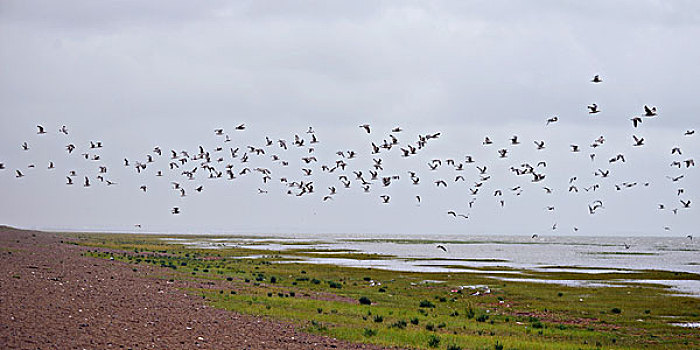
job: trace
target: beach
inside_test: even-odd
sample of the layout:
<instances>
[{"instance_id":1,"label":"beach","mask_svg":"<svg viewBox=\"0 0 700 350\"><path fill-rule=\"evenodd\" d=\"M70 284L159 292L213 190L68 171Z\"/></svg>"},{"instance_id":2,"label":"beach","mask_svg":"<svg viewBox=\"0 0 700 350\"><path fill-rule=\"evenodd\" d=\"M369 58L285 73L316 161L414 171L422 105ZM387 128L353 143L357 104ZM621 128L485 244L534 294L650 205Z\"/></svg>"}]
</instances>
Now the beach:
<instances>
[{"instance_id":1,"label":"beach","mask_svg":"<svg viewBox=\"0 0 700 350\"><path fill-rule=\"evenodd\" d=\"M3 227L0 232L0 346L4 349L291 349L381 349L377 346L349 343L322 336L308 334L298 331L294 325L209 307L200 295L184 292L182 288L200 288L204 282L178 281L170 282L157 278L166 269L141 265L137 270L123 263L81 256L88 248L70 244L65 237L50 233L19 230ZM208 281L206 287L212 288L216 282Z\"/></svg>"}]
</instances>

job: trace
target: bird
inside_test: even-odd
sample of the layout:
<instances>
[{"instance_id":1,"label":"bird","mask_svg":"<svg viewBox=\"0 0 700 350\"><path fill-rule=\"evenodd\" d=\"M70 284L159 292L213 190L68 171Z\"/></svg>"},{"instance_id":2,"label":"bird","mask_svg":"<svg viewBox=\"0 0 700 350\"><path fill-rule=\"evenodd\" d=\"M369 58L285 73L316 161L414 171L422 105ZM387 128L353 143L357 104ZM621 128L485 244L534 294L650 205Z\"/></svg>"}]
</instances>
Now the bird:
<instances>
[{"instance_id":1,"label":"bird","mask_svg":"<svg viewBox=\"0 0 700 350\"><path fill-rule=\"evenodd\" d=\"M30 150L29 149L29 147L27 142L23 142L22 146L21 146L24 151Z\"/></svg>"},{"instance_id":2,"label":"bird","mask_svg":"<svg viewBox=\"0 0 700 350\"><path fill-rule=\"evenodd\" d=\"M680 176L672 177L667 176L668 180L669 179L673 182L677 182L685 177L683 176L685 175L678 175Z\"/></svg>"},{"instance_id":3,"label":"bird","mask_svg":"<svg viewBox=\"0 0 700 350\"><path fill-rule=\"evenodd\" d=\"M86 175L84 178L84 187L90 187L90 182L88 177Z\"/></svg>"},{"instance_id":4,"label":"bird","mask_svg":"<svg viewBox=\"0 0 700 350\"><path fill-rule=\"evenodd\" d=\"M16 170L16 178L20 178L24 176L24 175L20 170Z\"/></svg>"},{"instance_id":5,"label":"bird","mask_svg":"<svg viewBox=\"0 0 700 350\"><path fill-rule=\"evenodd\" d=\"M687 200L687 201L680 200L680 201L683 206L683 208L690 208L691 200Z\"/></svg>"},{"instance_id":6,"label":"bird","mask_svg":"<svg viewBox=\"0 0 700 350\"><path fill-rule=\"evenodd\" d=\"M635 128L639 126L638 125L642 123L642 118L638 117L634 117L630 119L633 123L633 125Z\"/></svg>"},{"instance_id":7,"label":"bird","mask_svg":"<svg viewBox=\"0 0 700 350\"><path fill-rule=\"evenodd\" d=\"M652 117L657 116L657 109L655 106L651 107L651 108L646 105L644 105L644 112L645 110L644 116L647 117Z\"/></svg>"},{"instance_id":8,"label":"bird","mask_svg":"<svg viewBox=\"0 0 700 350\"><path fill-rule=\"evenodd\" d=\"M591 81L593 83L601 83L602 81L602 80L599 75L595 75Z\"/></svg>"},{"instance_id":9,"label":"bird","mask_svg":"<svg viewBox=\"0 0 700 350\"><path fill-rule=\"evenodd\" d=\"M643 146L644 142L644 138L639 138L635 135L633 135L633 138L635 142L633 145L634 146Z\"/></svg>"},{"instance_id":10,"label":"bird","mask_svg":"<svg viewBox=\"0 0 700 350\"><path fill-rule=\"evenodd\" d=\"M546 126L547 126L552 123L554 123L558 121L558 116L554 116L546 120Z\"/></svg>"},{"instance_id":11,"label":"bird","mask_svg":"<svg viewBox=\"0 0 700 350\"><path fill-rule=\"evenodd\" d=\"M382 203L385 204L389 203L390 199L390 196L386 195L381 195L380 198L382 199Z\"/></svg>"},{"instance_id":12,"label":"bird","mask_svg":"<svg viewBox=\"0 0 700 350\"><path fill-rule=\"evenodd\" d=\"M443 245L437 245L436 248L439 249L444 250L442 251L447 252L446 246L445 248Z\"/></svg>"},{"instance_id":13,"label":"bird","mask_svg":"<svg viewBox=\"0 0 700 350\"><path fill-rule=\"evenodd\" d=\"M543 141L534 141L535 145L536 143L537 149L537 150L541 150L545 148L545 141L541 140Z\"/></svg>"},{"instance_id":14,"label":"bird","mask_svg":"<svg viewBox=\"0 0 700 350\"><path fill-rule=\"evenodd\" d=\"M66 176L67 181L66 185L73 185L73 181L72 178L67 176L67 178Z\"/></svg>"},{"instance_id":15,"label":"bird","mask_svg":"<svg viewBox=\"0 0 700 350\"><path fill-rule=\"evenodd\" d=\"M171 213L174 215L180 214L180 208L178 207L174 207L171 209Z\"/></svg>"},{"instance_id":16,"label":"bird","mask_svg":"<svg viewBox=\"0 0 700 350\"><path fill-rule=\"evenodd\" d=\"M46 134L46 131L45 131L43 126L39 125L37 125L38 130L37 134Z\"/></svg>"},{"instance_id":17,"label":"bird","mask_svg":"<svg viewBox=\"0 0 700 350\"><path fill-rule=\"evenodd\" d=\"M369 135L371 131L370 129L370 125L368 124L362 124L364 125L360 125L359 127L364 129Z\"/></svg>"},{"instance_id":18,"label":"bird","mask_svg":"<svg viewBox=\"0 0 700 350\"><path fill-rule=\"evenodd\" d=\"M246 125L242 123L235 127L235 130L243 130L247 127L244 126ZM178 212L179 214L179 210L178 208Z\"/></svg>"},{"instance_id":19,"label":"bird","mask_svg":"<svg viewBox=\"0 0 700 350\"><path fill-rule=\"evenodd\" d=\"M695 130L687 130L684 134L684 136L690 136L694 134L695 132Z\"/></svg>"},{"instance_id":20,"label":"bird","mask_svg":"<svg viewBox=\"0 0 700 350\"><path fill-rule=\"evenodd\" d=\"M66 126L64 124L59 130L59 132L64 133L62 134L68 135L68 131Z\"/></svg>"},{"instance_id":21,"label":"bird","mask_svg":"<svg viewBox=\"0 0 700 350\"><path fill-rule=\"evenodd\" d=\"M595 103L592 104L587 106L587 107L589 110L589 114L593 114L601 112L600 111L597 104Z\"/></svg>"}]
</instances>

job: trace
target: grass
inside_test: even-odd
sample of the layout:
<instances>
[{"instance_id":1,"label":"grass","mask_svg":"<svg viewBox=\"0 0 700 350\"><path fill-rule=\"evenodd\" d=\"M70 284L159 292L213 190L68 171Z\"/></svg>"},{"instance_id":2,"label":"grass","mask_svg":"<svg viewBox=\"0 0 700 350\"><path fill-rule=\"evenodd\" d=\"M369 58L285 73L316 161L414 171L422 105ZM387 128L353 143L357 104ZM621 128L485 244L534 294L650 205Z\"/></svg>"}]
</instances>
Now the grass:
<instances>
[{"instance_id":1,"label":"grass","mask_svg":"<svg viewBox=\"0 0 700 350\"><path fill-rule=\"evenodd\" d=\"M247 314L263 316L304 325L306 331L352 341L422 349L598 349L677 349L700 348L700 337L695 330L671 326L670 321L700 322L700 304L697 299L672 295L673 291L651 285L631 283L615 288L593 288L557 286L528 282L505 282L494 279L483 273L413 273L290 262L279 264L274 252L229 247L217 250L190 248L176 244L165 244L158 236L84 235L74 235L73 243L102 249L85 253L90 256L131 264L138 270L138 265L148 264L166 268L160 279L218 281L210 287L188 291L204 296L212 306ZM698 275L661 271L635 271L627 273L603 273L593 275L571 272L522 271L528 278L557 279L633 280L698 279ZM492 293L473 296L471 290L458 288L465 285L488 285ZM309 254L309 249L297 252L284 251L284 255ZM256 254L266 257L248 259L229 259ZM437 280L445 283L420 283L427 280ZM381 282L381 286L373 285L369 281Z\"/></svg>"}]
</instances>

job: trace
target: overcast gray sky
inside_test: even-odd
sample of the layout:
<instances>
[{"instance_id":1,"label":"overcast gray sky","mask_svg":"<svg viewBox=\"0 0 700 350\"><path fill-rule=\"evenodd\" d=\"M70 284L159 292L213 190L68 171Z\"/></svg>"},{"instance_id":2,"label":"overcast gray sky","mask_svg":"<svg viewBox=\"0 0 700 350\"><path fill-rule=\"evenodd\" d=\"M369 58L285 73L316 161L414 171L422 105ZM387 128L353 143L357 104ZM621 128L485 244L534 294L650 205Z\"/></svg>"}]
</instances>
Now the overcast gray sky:
<instances>
[{"instance_id":1,"label":"overcast gray sky","mask_svg":"<svg viewBox=\"0 0 700 350\"><path fill-rule=\"evenodd\" d=\"M700 80L700 3L693 1L492 1L392 2L162 1L1 1L0 10L0 161L6 168L0 171L0 223L34 228L129 231L140 223L145 231L169 232L430 234L451 233L466 234L635 235L684 236L697 230L697 169L670 167L671 162L694 159L700 150L700 135L684 136L685 131L700 129L697 84ZM241 176L233 181L207 179L203 168L191 182L168 168L170 149L196 154L200 144L218 158L215 147L223 146L225 161L212 164L220 170L232 163L236 174L246 166L270 168L273 180L263 185L260 174ZM361 170L368 181L374 158L383 158L383 176L400 175L388 188L376 180L367 195L351 171ZM320 169L340 159L334 152L353 149L359 154L345 170L353 185L345 190L337 177ZM314 181L316 193L300 197L290 196L280 179ZM434 131L443 133L415 156L403 158L399 149ZM229 147L263 147L267 152L245 164L230 158ZM398 147L372 156L370 142L381 143L395 126L401 126ZM140 175L122 160L144 161L156 145L167 152ZM543 182L531 183L532 176L514 176L509 167L547 162L536 170L547 175ZM265 147L265 138L293 141L295 133L307 139L305 146L283 151L276 145ZM308 126L313 126L320 141L314 148L318 162L307 166L299 158L308 155ZM472 208L470 190L481 180L475 166L487 166L491 179L484 183ZM646 119L636 130L629 119L642 114L644 105L658 106L658 117ZM463 163L467 154L475 157L476 164L465 164L462 173L444 164L447 158ZM99 165L109 167L105 178L118 184L108 187L97 180ZM183 199L169 182L180 181L188 193ZM587 207L598 199L605 205L591 216ZM443 166L432 172L426 164L432 159L442 159ZM233 141L226 143L213 131L222 127ZM608 159L622 152L628 162L609 164ZM322 201L330 185L339 189L332 200ZM633 147L632 134L646 138L644 147ZM65 185L69 170L77 171L74 187ZM408 171L417 171L422 184L413 186ZM595 149L588 146L602 134L607 142ZM586 105L598 104L602 112L589 116ZM272 153L291 163L287 168L271 160ZM448 210L470 215L466 220L446 215ZM89 150L89 141L103 141L103 149ZM101 161L85 161L80 154L101 155ZM546 140L546 149L537 152L533 140ZM512 147L508 139L517 133L523 143ZM612 171L608 178L593 175L598 169ZM369 135L357 126L365 122L373 126ZM448 189L434 187L439 178L448 182ZM70 142L78 147L70 156L64 149ZM497 150L508 148L508 158L499 159ZM589 83L594 74L601 74L602 84ZM380 204L383 193L392 196L389 205ZM556 115L560 121L545 127L546 119ZM36 135L38 124L45 126L49 134ZM570 144L581 145L581 153L570 153ZM313 167L313 176L302 176L304 167ZM91 188L82 187L84 175L92 180ZM573 176L579 193L568 191ZM637 186L615 190L623 181ZM69 135L57 133L62 124L68 127ZM175 205L183 211L179 216L169 213ZM670 154L675 146L682 148L682 155ZM487 134L495 144L481 145ZM691 200L690 208L683 208L681 201ZM460 173L467 181L453 182ZM684 174L677 183L667 179ZM596 192L582 189L598 184ZM244 122L246 131L233 130ZM201 163L190 161L187 170ZM26 175L16 179L16 169ZM544 186L555 190L545 195Z\"/></svg>"}]
</instances>

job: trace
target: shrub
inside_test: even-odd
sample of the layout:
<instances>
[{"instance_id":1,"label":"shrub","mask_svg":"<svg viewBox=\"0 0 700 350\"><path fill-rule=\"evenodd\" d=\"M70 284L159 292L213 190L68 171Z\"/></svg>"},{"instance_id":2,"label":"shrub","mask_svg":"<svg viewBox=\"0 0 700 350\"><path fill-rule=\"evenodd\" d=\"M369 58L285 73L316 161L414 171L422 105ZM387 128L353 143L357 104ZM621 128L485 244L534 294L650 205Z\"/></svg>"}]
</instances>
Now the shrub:
<instances>
[{"instance_id":1,"label":"shrub","mask_svg":"<svg viewBox=\"0 0 700 350\"><path fill-rule=\"evenodd\" d=\"M612 308L611 311L614 314L620 314L622 310L620 308L614 307L616 308Z\"/></svg>"},{"instance_id":2,"label":"shrub","mask_svg":"<svg viewBox=\"0 0 700 350\"><path fill-rule=\"evenodd\" d=\"M394 323L389 327L401 329L405 329L407 325L407 322L404 320L398 320L398 321Z\"/></svg>"},{"instance_id":3,"label":"shrub","mask_svg":"<svg viewBox=\"0 0 700 350\"><path fill-rule=\"evenodd\" d=\"M427 300L421 300L419 304L419 307L424 308L435 308L435 304Z\"/></svg>"},{"instance_id":4,"label":"shrub","mask_svg":"<svg viewBox=\"0 0 700 350\"><path fill-rule=\"evenodd\" d=\"M425 329L429 331L434 331L435 327L434 328L434 324L430 323L428 323L425 325Z\"/></svg>"},{"instance_id":5,"label":"shrub","mask_svg":"<svg viewBox=\"0 0 700 350\"><path fill-rule=\"evenodd\" d=\"M428 341L427 343L429 347L434 348L438 347L440 343L440 338L436 335L435 334L431 334L428 339Z\"/></svg>"},{"instance_id":6,"label":"shrub","mask_svg":"<svg viewBox=\"0 0 700 350\"><path fill-rule=\"evenodd\" d=\"M538 329L540 329L544 327L544 326L540 321L536 321L531 324L533 328Z\"/></svg>"},{"instance_id":7,"label":"shrub","mask_svg":"<svg viewBox=\"0 0 700 350\"><path fill-rule=\"evenodd\" d=\"M371 301L368 297L364 296L363 296L358 299L360 300L358 300L361 305L371 305L372 302Z\"/></svg>"},{"instance_id":8,"label":"shrub","mask_svg":"<svg viewBox=\"0 0 700 350\"><path fill-rule=\"evenodd\" d=\"M364 336L367 337L371 337L377 335L377 330L372 329L368 328L364 328L363 333Z\"/></svg>"},{"instance_id":9,"label":"shrub","mask_svg":"<svg viewBox=\"0 0 700 350\"><path fill-rule=\"evenodd\" d=\"M476 321L479 322L486 322L486 320L490 317L487 315L482 314L477 317L476 316Z\"/></svg>"},{"instance_id":10,"label":"shrub","mask_svg":"<svg viewBox=\"0 0 700 350\"><path fill-rule=\"evenodd\" d=\"M383 316L379 315L375 315L374 319L373 319L375 323L379 323L383 322Z\"/></svg>"},{"instance_id":11,"label":"shrub","mask_svg":"<svg viewBox=\"0 0 700 350\"><path fill-rule=\"evenodd\" d=\"M503 350L504 346L500 343L497 340L494 346L494 350Z\"/></svg>"},{"instance_id":12,"label":"shrub","mask_svg":"<svg viewBox=\"0 0 700 350\"><path fill-rule=\"evenodd\" d=\"M342 284L334 281L328 281L330 289L331 288L340 289L342 288Z\"/></svg>"},{"instance_id":13,"label":"shrub","mask_svg":"<svg viewBox=\"0 0 700 350\"><path fill-rule=\"evenodd\" d=\"M312 285L313 284L317 284L316 285L320 284L321 281L317 279L316 280L315 278L311 280Z\"/></svg>"},{"instance_id":14,"label":"shrub","mask_svg":"<svg viewBox=\"0 0 700 350\"><path fill-rule=\"evenodd\" d=\"M463 349L459 346L455 344L451 344L447 346L446 350L461 350Z\"/></svg>"},{"instance_id":15,"label":"shrub","mask_svg":"<svg viewBox=\"0 0 700 350\"><path fill-rule=\"evenodd\" d=\"M277 278L274 276L273 275L270 279L270 282L274 284L277 282Z\"/></svg>"},{"instance_id":16,"label":"shrub","mask_svg":"<svg viewBox=\"0 0 700 350\"><path fill-rule=\"evenodd\" d=\"M416 317L415 317L411 319L410 322L410 323L414 325L418 325L419 323L419 319Z\"/></svg>"}]
</instances>

